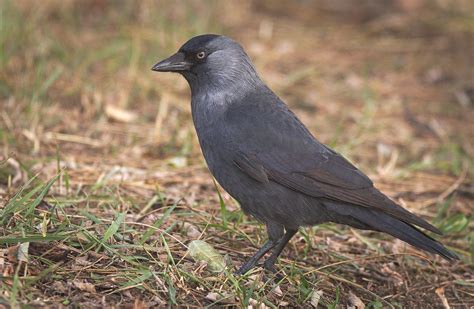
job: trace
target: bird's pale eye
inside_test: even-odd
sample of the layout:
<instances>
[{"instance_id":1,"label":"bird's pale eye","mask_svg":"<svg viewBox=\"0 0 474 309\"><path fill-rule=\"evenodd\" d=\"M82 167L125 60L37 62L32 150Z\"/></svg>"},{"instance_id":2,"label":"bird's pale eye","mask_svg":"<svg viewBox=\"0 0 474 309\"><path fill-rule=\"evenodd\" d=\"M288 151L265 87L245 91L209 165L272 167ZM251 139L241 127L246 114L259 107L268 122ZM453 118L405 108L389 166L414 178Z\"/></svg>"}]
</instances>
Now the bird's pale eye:
<instances>
[{"instance_id":1,"label":"bird's pale eye","mask_svg":"<svg viewBox=\"0 0 474 309\"><path fill-rule=\"evenodd\" d=\"M204 51L202 51L196 54L197 59L201 60L205 58L206 54Z\"/></svg>"}]
</instances>

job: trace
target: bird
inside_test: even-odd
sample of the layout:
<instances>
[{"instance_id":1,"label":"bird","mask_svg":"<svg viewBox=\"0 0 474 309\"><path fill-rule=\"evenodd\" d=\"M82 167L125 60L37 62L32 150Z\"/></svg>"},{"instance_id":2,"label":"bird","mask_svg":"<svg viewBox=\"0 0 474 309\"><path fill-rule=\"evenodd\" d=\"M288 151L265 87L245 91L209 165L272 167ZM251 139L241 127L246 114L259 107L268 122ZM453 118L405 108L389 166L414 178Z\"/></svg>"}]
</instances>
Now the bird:
<instances>
[{"instance_id":1,"label":"bird","mask_svg":"<svg viewBox=\"0 0 474 309\"><path fill-rule=\"evenodd\" d=\"M366 175L340 154L317 140L314 136L281 99L262 81L249 57L240 44L227 36L215 34L204 34L190 38L175 54L153 65L152 71L180 73L190 85L192 118L202 152L210 172L221 186L239 203L242 210L266 226L268 238L261 248L237 270L236 274L244 274L256 267L262 257L269 253L263 264L263 268L276 273L275 264L283 249L300 228L330 222L347 225L354 228L386 233L422 250L439 255L447 260L458 260L458 256L419 228L442 235L440 230L404 208L378 190Z\"/></svg>"}]
</instances>

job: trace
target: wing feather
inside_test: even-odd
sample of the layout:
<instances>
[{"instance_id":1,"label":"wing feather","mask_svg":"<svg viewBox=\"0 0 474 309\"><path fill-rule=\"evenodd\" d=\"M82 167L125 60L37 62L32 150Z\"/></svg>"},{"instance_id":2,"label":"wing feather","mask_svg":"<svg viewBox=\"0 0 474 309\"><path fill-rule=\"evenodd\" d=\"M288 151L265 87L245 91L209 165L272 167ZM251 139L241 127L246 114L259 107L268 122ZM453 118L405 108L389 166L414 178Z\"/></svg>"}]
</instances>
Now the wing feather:
<instances>
[{"instance_id":1,"label":"wing feather","mask_svg":"<svg viewBox=\"0 0 474 309\"><path fill-rule=\"evenodd\" d=\"M235 151L232 159L239 169L253 179L263 183L273 181L292 190L317 198L324 198L350 205L355 205L363 207L375 208L407 223L414 224L436 233L441 233L438 229L397 204L374 187L372 182L368 177L342 156L316 140L306 128L287 107L272 93L257 93L252 98L260 104L240 104L229 109L227 113L226 126L229 141L233 141L231 148Z\"/></svg>"}]
</instances>

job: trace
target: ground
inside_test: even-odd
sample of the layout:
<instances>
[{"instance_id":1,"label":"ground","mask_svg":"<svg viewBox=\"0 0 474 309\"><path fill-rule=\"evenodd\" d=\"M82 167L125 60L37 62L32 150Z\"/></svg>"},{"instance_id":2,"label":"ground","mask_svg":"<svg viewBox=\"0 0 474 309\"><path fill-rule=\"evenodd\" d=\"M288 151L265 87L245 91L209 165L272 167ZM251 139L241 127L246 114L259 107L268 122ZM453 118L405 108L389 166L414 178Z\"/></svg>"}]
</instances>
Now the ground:
<instances>
[{"instance_id":1,"label":"ground","mask_svg":"<svg viewBox=\"0 0 474 309\"><path fill-rule=\"evenodd\" d=\"M0 308L22 306L123 307L144 308L152 306L322 307L425 308L468 308L474 305L473 169L474 145L474 96L472 4L468 1L385 1L385 7L366 0L350 6L341 1L302 2L236 1L66 1L1 1L0 6L0 217ZM232 274L265 240L265 230L258 222L242 213L235 201L214 183L202 157L190 118L189 89L183 77L149 71L154 62L171 54L191 36L205 32L223 33L240 41L253 60L261 77L284 99L318 139L345 155L372 178L376 186L397 202L436 225L446 234L438 239L462 258L460 262L450 262L425 254L386 235L330 224L302 229L287 246L278 263L281 282L259 269L243 277ZM188 252L188 244L197 238L214 247L229 267L223 272L211 272L211 262L195 261Z\"/></svg>"}]
</instances>

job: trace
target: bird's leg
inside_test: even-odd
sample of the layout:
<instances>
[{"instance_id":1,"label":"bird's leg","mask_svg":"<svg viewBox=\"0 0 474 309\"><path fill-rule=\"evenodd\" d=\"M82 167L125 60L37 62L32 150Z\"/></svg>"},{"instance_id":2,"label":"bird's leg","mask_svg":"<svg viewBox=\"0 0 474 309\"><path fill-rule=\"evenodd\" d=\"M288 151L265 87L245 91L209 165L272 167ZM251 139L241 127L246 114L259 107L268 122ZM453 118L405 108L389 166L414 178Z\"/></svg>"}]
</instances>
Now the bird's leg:
<instances>
[{"instance_id":1,"label":"bird's leg","mask_svg":"<svg viewBox=\"0 0 474 309\"><path fill-rule=\"evenodd\" d=\"M245 273L254 267L260 258L275 246L276 244L273 240L268 240L256 253L256 254L251 257L246 263L242 265L236 273L236 274L240 275Z\"/></svg>"},{"instance_id":2,"label":"bird's leg","mask_svg":"<svg viewBox=\"0 0 474 309\"><path fill-rule=\"evenodd\" d=\"M278 244L280 239L282 239L284 231L282 226L278 224L272 223L267 223L267 232L269 236L268 240L247 262L240 267L236 274L240 275L245 273L254 267L256 264L262 257L264 255Z\"/></svg>"},{"instance_id":3,"label":"bird's leg","mask_svg":"<svg viewBox=\"0 0 474 309\"><path fill-rule=\"evenodd\" d=\"M275 272L274 264L284 248L289 241L297 232L297 230L295 230L287 229L285 234L278 242L278 243L273 250L271 255L265 260L263 265L265 269L266 269L272 272Z\"/></svg>"}]
</instances>

